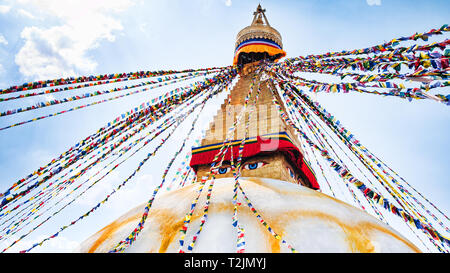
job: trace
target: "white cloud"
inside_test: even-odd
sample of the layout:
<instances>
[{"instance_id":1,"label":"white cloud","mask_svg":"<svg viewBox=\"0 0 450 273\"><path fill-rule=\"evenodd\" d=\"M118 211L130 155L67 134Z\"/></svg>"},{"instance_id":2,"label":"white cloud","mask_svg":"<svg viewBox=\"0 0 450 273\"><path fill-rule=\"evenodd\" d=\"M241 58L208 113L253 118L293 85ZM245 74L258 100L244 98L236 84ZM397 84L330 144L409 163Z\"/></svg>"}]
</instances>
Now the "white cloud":
<instances>
[{"instance_id":1,"label":"white cloud","mask_svg":"<svg viewBox=\"0 0 450 273\"><path fill-rule=\"evenodd\" d=\"M151 174L142 174L132 178L132 180L128 181L125 187L121 188L112 201L110 205L115 211L121 212L125 212L123 204L127 204L127 209L137 206L144 202L148 200L151 195L153 191L160 181L156 181Z\"/></svg>"},{"instance_id":2,"label":"white cloud","mask_svg":"<svg viewBox=\"0 0 450 273\"><path fill-rule=\"evenodd\" d=\"M1 34L0 35L0 44L8 45L8 42L5 37Z\"/></svg>"},{"instance_id":3,"label":"white cloud","mask_svg":"<svg viewBox=\"0 0 450 273\"><path fill-rule=\"evenodd\" d=\"M11 7L6 5L0 5L0 13L3 14L4 14L10 11Z\"/></svg>"},{"instance_id":4,"label":"white cloud","mask_svg":"<svg viewBox=\"0 0 450 273\"><path fill-rule=\"evenodd\" d=\"M63 236L58 236L45 242L40 246L35 248L30 252L37 253L71 253L79 247L79 243L68 238ZM41 235L34 239L25 239L20 241L8 250L7 252L12 253L16 253L20 251L29 249L31 247L36 243L38 243L45 239L49 237L49 235ZM0 245L2 249L7 247L19 238L14 235L8 239L2 242Z\"/></svg>"},{"instance_id":5,"label":"white cloud","mask_svg":"<svg viewBox=\"0 0 450 273\"><path fill-rule=\"evenodd\" d=\"M381 5L381 0L366 0L367 4L371 6L376 5L378 6Z\"/></svg>"},{"instance_id":6,"label":"white cloud","mask_svg":"<svg viewBox=\"0 0 450 273\"><path fill-rule=\"evenodd\" d=\"M139 26L139 29L140 31L145 33L147 32L148 24L144 22L145 23L141 23Z\"/></svg>"},{"instance_id":7,"label":"white cloud","mask_svg":"<svg viewBox=\"0 0 450 273\"><path fill-rule=\"evenodd\" d=\"M123 26L117 18L116 14L125 10L133 4L132 0L102 0L97 1L83 0L73 1L45 0L23 0L22 2L28 6L32 5L38 12L61 19L62 24L46 28L33 26L24 28L20 36L26 41L16 56L15 61L23 75L31 79L45 79L59 77L64 77L93 72L97 65L94 59L88 55L89 50L99 47L101 42L106 40L111 42L115 41L115 32L123 30Z\"/></svg>"},{"instance_id":8,"label":"white cloud","mask_svg":"<svg viewBox=\"0 0 450 273\"><path fill-rule=\"evenodd\" d=\"M156 181L151 174L141 174L133 178L110 198L107 206L113 211L121 213L125 213L127 209L134 207L148 200L148 198L156 186ZM92 207L96 205L101 201L109 194L115 190L117 190L117 186L123 182L126 178L121 176L119 171L115 170L82 195L82 198L77 198L73 205L82 205L88 207ZM90 177L102 168L97 167L90 170L86 177ZM92 178L87 184L89 185L94 181L102 176L105 172L103 170L100 174ZM127 204L127 208L124 208L123 204Z\"/></svg>"},{"instance_id":9,"label":"white cloud","mask_svg":"<svg viewBox=\"0 0 450 273\"><path fill-rule=\"evenodd\" d=\"M104 178L83 194L81 198L76 199L74 204L79 205L83 205L88 207L92 207L98 204L102 200L104 199L106 195L113 191L114 187L113 184L118 184L121 180L119 172L116 170ZM103 168L97 167L93 167L87 174L81 178L81 182L85 182L87 178L91 178L86 184L86 186L91 184L98 179L107 172L103 170L99 175L93 176L95 174ZM83 188L77 192L75 196L76 196L86 189Z\"/></svg>"},{"instance_id":10,"label":"white cloud","mask_svg":"<svg viewBox=\"0 0 450 273\"><path fill-rule=\"evenodd\" d=\"M71 253L76 249L79 247L79 243L63 236L60 236L53 238L50 240L45 242L42 246L43 247L36 247L33 252L40 253ZM39 242L48 237L50 236L40 236L42 237L38 238Z\"/></svg>"},{"instance_id":11,"label":"white cloud","mask_svg":"<svg viewBox=\"0 0 450 273\"><path fill-rule=\"evenodd\" d=\"M29 12L23 9L20 9L17 11L19 15L26 17L30 19L35 19L36 17L32 14Z\"/></svg>"},{"instance_id":12,"label":"white cloud","mask_svg":"<svg viewBox=\"0 0 450 273\"><path fill-rule=\"evenodd\" d=\"M46 94L48 95L44 95L45 100L48 101L52 101L56 99L53 95L54 94Z\"/></svg>"},{"instance_id":13,"label":"white cloud","mask_svg":"<svg viewBox=\"0 0 450 273\"><path fill-rule=\"evenodd\" d=\"M232 0L225 0L225 5L229 7L230 6L232 5Z\"/></svg>"}]
</instances>

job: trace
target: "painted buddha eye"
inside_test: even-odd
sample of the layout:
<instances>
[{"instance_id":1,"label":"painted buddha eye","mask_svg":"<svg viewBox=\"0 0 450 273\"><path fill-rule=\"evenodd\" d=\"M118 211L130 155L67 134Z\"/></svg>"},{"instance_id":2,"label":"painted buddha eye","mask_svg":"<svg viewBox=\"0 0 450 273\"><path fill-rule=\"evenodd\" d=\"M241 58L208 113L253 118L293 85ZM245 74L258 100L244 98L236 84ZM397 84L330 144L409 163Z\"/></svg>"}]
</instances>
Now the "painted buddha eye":
<instances>
[{"instance_id":1,"label":"painted buddha eye","mask_svg":"<svg viewBox=\"0 0 450 273\"><path fill-rule=\"evenodd\" d=\"M256 162L252 163L249 163L244 166L245 169L249 170L253 170L261 167L267 164L268 163L262 162Z\"/></svg>"},{"instance_id":2,"label":"painted buddha eye","mask_svg":"<svg viewBox=\"0 0 450 273\"><path fill-rule=\"evenodd\" d=\"M218 174L225 174L232 168L228 167L220 167L218 170Z\"/></svg>"},{"instance_id":3,"label":"painted buddha eye","mask_svg":"<svg viewBox=\"0 0 450 273\"><path fill-rule=\"evenodd\" d=\"M289 175L293 178L295 178L295 174L294 173L291 169L287 167L287 169L289 173Z\"/></svg>"}]
</instances>

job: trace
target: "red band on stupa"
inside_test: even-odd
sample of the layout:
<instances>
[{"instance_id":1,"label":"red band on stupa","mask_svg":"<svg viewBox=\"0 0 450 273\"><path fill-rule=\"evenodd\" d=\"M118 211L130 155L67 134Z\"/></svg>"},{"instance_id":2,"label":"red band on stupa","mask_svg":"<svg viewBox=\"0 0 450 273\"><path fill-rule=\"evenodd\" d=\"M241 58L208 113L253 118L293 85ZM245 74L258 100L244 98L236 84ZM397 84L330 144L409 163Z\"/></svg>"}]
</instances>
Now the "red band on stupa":
<instances>
[{"instance_id":1,"label":"red band on stupa","mask_svg":"<svg viewBox=\"0 0 450 273\"><path fill-rule=\"evenodd\" d=\"M283 153L294 166L301 171L301 175L309 182L314 189L320 189L319 185L313 171L305 160L300 150L294 145L286 132L280 132L280 133L264 135L250 138L245 140L242 156L243 159L259 155L263 155L278 152ZM196 171L195 167L201 165L208 165L212 164L215 157L223 145L223 143L214 144L192 148L192 157L189 165ZM235 160L239 155L239 148L242 140L234 140L224 156L224 161L231 161L231 151Z\"/></svg>"}]
</instances>

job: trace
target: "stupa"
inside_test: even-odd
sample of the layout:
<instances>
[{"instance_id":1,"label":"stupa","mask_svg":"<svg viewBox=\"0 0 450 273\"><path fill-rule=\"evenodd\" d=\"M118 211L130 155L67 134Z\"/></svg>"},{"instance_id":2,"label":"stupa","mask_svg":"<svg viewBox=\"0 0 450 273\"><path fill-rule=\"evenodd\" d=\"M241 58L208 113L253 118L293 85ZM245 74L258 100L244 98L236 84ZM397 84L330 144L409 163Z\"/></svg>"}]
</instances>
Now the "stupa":
<instances>
[{"instance_id":1,"label":"stupa","mask_svg":"<svg viewBox=\"0 0 450 273\"><path fill-rule=\"evenodd\" d=\"M322 193L315 175L304 156L301 143L295 132L280 116L272 101L280 99L273 84L264 78L264 73L258 69L258 62L275 62L286 55L280 33L270 25L262 8L258 5L252 23L239 32L236 39L234 62L240 69L240 78L215 116L199 147L193 147L190 165L197 173L197 182L157 196L148 214L147 223L133 243L126 248L125 252L280 252L400 252L421 252L418 248L393 229L360 209ZM133 209L91 236L82 243L80 252L109 252L132 233L141 218L146 203ZM225 142L227 146L218 165L215 160ZM195 201L200 188L209 188ZM243 191L236 194L236 179ZM189 215L194 203L197 208Z\"/></svg>"}]
</instances>

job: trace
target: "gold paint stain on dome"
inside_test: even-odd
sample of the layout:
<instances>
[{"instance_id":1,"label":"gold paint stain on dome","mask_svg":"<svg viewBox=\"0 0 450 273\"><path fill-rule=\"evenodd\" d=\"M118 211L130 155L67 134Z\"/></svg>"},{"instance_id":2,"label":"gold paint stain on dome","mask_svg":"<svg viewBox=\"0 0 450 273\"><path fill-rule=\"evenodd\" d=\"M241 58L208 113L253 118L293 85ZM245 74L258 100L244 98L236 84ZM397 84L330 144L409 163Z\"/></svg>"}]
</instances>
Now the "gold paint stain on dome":
<instances>
[{"instance_id":1,"label":"gold paint stain on dome","mask_svg":"<svg viewBox=\"0 0 450 273\"><path fill-rule=\"evenodd\" d=\"M274 179L247 177L239 181L260 215L274 231L300 252L306 253L329 252L360 252L364 253L377 252L391 252L408 253L421 252L418 248L397 232L374 217L356 208L334 198L301 186ZM190 206L197 193L197 184L192 184L182 188L163 194L156 199L148 215L148 222L134 244L125 252L178 252L181 235L180 230ZM203 228L202 235L197 242L194 252L207 253L231 253L236 251L236 239L233 227L228 220L233 216L232 192L234 187L234 178L218 178L214 187L214 192L210 200L207 225ZM141 218L142 212L146 204L144 203L125 214L89 238L80 245L79 252L108 252L120 241L132 232ZM236 199L239 206L239 221L245 229L246 252L254 253L269 252L289 252L287 248L268 231L247 205L240 194ZM192 216L190 225L185 238L192 238L199 227L203 211L197 209ZM203 195L198 201L197 207L205 207L207 198Z\"/></svg>"},{"instance_id":2,"label":"gold paint stain on dome","mask_svg":"<svg viewBox=\"0 0 450 273\"><path fill-rule=\"evenodd\" d=\"M282 39L280 34L275 28L271 27L265 15L265 9L262 9L260 5L258 5L257 9L254 13L254 17L251 25L246 27L240 31L237 35L235 47L236 47L241 43L248 40L258 38L263 38L271 40L278 44L281 48L283 47L282 43Z\"/></svg>"}]
</instances>

